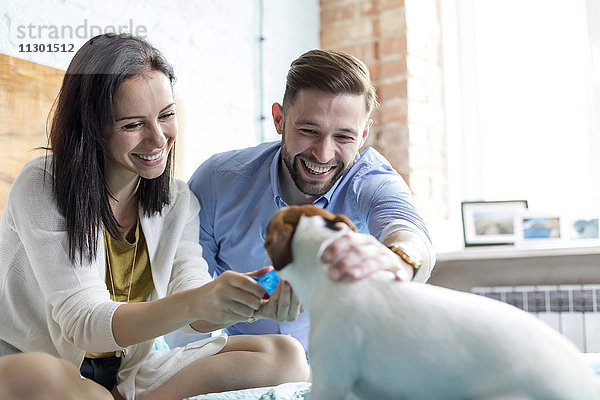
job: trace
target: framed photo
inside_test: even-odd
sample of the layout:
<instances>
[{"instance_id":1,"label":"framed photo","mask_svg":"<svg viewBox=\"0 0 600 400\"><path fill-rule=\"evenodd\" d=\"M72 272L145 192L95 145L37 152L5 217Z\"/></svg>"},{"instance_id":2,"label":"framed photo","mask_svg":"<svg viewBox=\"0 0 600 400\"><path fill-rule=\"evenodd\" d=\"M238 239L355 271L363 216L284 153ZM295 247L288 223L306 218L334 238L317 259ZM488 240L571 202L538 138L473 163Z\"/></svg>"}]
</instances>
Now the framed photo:
<instances>
[{"instance_id":1,"label":"framed photo","mask_svg":"<svg viewBox=\"0 0 600 400\"><path fill-rule=\"evenodd\" d=\"M535 244L556 242L565 238L563 218L559 214L545 213L538 213L524 212L517 215L515 219L516 241L519 244Z\"/></svg>"},{"instance_id":2,"label":"framed photo","mask_svg":"<svg viewBox=\"0 0 600 400\"><path fill-rule=\"evenodd\" d=\"M565 237L570 240L575 241L597 241L600 237L599 233L600 223L600 217L591 215L584 216L580 215L581 216L572 216L568 219L565 220Z\"/></svg>"},{"instance_id":3,"label":"framed photo","mask_svg":"<svg viewBox=\"0 0 600 400\"><path fill-rule=\"evenodd\" d=\"M510 201L491 201L469 202L462 202L461 206L462 210L463 228L465 246L502 245L515 244L515 230L514 223L516 214L528 209L528 204L526 200L512 200Z\"/></svg>"}]
</instances>

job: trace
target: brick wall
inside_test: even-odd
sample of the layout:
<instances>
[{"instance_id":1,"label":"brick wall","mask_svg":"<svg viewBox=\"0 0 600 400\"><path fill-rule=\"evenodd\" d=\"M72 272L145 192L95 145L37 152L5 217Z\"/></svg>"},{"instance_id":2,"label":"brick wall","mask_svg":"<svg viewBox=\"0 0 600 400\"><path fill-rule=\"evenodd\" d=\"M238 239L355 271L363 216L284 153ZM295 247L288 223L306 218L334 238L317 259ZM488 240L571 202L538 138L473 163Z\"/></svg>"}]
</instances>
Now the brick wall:
<instances>
[{"instance_id":1,"label":"brick wall","mask_svg":"<svg viewBox=\"0 0 600 400\"><path fill-rule=\"evenodd\" d=\"M443 104L442 99L441 44L441 31L438 0L320 0L321 12L321 48L341 50L357 56L368 65L381 105L373 114L374 123L367 145L374 147L386 157L410 185L421 211L429 221L447 217L446 187L446 153Z\"/></svg>"}]
</instances>

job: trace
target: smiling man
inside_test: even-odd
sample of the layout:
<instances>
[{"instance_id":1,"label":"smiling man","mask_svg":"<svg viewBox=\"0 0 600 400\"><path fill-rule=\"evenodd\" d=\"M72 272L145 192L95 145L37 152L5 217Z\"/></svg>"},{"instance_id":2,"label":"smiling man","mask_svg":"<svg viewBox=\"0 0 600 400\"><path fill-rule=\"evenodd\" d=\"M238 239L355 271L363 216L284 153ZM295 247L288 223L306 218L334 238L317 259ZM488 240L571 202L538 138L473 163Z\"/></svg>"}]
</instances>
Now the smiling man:
<instances>
[{"instance_id":1,"label":"smiling man","mask_svg":"<svg viewBox=\"0 0 600 400\"><path fill-rule=\"evenodd\" d=\"M434 264L434 254L424 222L418 214L408 187L401 177L380 154L371 148L359 153L368 136L372 122L370 115L377 103L367 67L355 57L335 51L311 50L293 62L287 76L286 88L282 104L276 103L272 106L274 125L282 140L246 149L217 154L201 165L190 180L189 185L200 201L200 242L212 273L218 275L227 270L250 272L271 263L263 245L268 221L279 208L289 205L312 204L336 214L345 214L354 222L360 233L347 233L327 247L322 257L324 262L333 263L328 275L334 280L359 279L376 270L383 269L394 271L398 280L427 280ZM308 317L289 286L282 281L256 315L259 321L237 324L227 329L229 334L256 334L277 333L290 334L300 340L306 349L309 329Z\"/></svg>"},{"instance_id":2,"label":"smiling man","mask_svg":"<svg viewBox=\"0 0 600 400\"><path fill-rule=\"evenodd\" d=\"M315 198L328 192L343 174L349 170L353 163L359 148L366 139L372 120L369 120L365 110L366 106L362 96L353 94L331 94L315 89L302 89L297 94L293 105L287 106L285 111L280 104L276 103L271 107L277 132L282 135L282 144L281 157L283 164L280 173L285 184L282 185L283 194L286 201L291 204L304 204L312 202Z\"/></svg>"}]
</instances>

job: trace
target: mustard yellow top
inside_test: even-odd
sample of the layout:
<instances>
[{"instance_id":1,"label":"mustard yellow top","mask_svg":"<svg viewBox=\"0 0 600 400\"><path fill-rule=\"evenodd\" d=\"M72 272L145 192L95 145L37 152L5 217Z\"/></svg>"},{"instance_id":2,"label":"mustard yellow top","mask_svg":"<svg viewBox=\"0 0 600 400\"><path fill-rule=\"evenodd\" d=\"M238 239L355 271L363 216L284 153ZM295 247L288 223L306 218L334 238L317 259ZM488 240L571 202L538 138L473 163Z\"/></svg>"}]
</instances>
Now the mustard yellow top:
<instances>
[{"instance_id":1,"label":"mustard yellow top","mask_svg":"<svg viewBox=\"0 0 600 400\"><path fill-rule=\"evenodd\" d=\"M142 302L147 300L154 288L153 278L152 278L149 255L144 235L138 220L135 231L135 240L132 244L124 238L117 239L110 235L108 231L104 228L105 256L105 282L113 300L121 302ZM113 356L114 352L107 353L86 353L85 358L99 358Z\"/></svg>"}]
</instances>

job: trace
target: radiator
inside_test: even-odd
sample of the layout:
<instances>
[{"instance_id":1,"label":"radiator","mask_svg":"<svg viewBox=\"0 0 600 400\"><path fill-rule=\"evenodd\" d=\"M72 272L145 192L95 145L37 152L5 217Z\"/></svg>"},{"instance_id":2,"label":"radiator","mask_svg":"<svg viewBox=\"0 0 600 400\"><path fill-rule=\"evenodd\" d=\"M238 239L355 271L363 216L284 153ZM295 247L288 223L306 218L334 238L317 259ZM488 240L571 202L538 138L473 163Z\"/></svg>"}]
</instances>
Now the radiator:
<instances>
[{"instance_id":1,"label":"radiator","mask_svg":"<svg viewBox=\"0 0 600 400\"><path fill-rule=\"evenodd\" d=\"M544 285L542 286L512 286L474 287L471 292L507 303L533 314L560 332L577 346L581 352L600 353L600 285L560 285L554 286Z\"/></svg>"}]
</instances>

